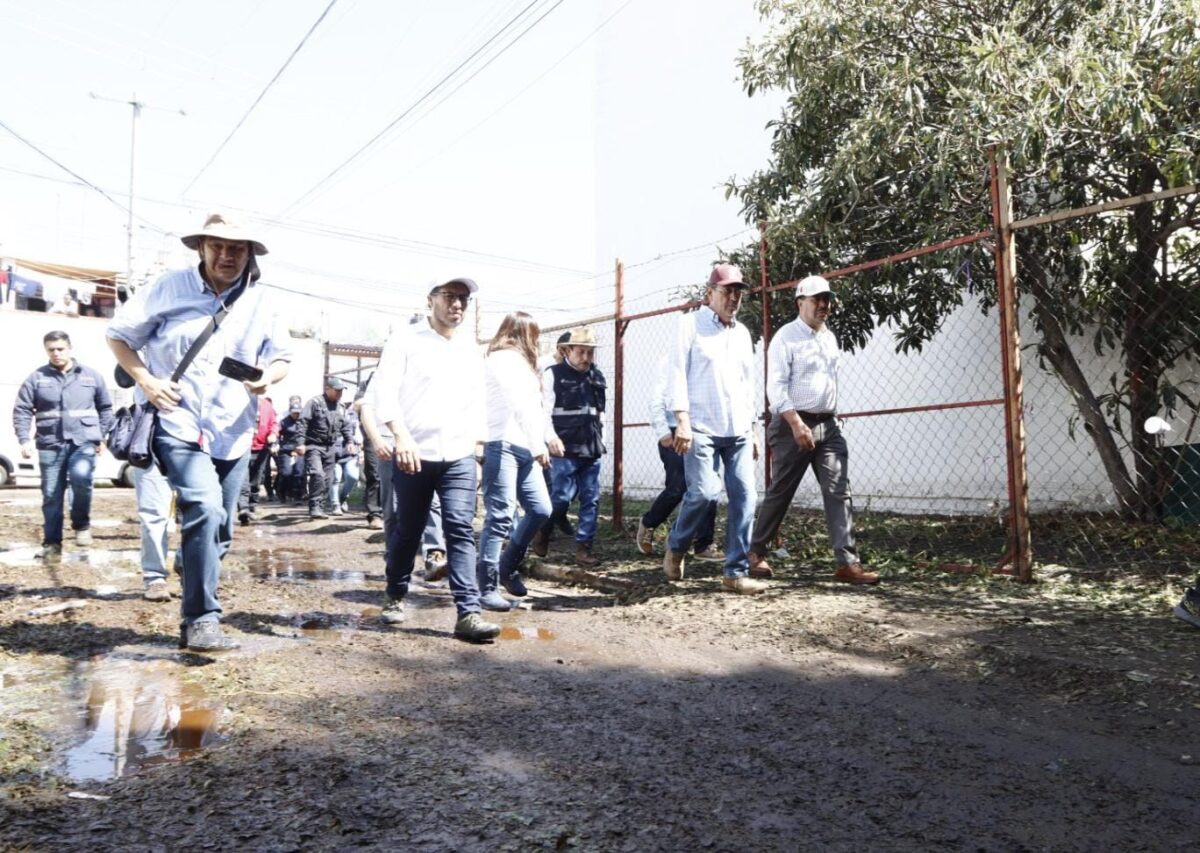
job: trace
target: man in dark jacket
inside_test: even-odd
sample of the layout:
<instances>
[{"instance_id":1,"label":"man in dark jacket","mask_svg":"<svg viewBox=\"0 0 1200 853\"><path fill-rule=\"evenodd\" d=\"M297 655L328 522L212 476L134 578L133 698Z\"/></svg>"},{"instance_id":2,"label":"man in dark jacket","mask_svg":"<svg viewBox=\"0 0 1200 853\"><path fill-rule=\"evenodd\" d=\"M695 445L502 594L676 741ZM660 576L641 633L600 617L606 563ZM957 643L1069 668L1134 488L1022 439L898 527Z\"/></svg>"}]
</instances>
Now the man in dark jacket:
<instances>
[{"instance_id":1,"label":"man in dark jacket","mask_svg":"<svg viewBox=\"0 0 1200 853\"><path fill-rule=\"evenodd\" d=\"M332 376L326 378L323 394L308 401L300 416L297 453L304 456L308 480L309 515L313 519L327 518L332 508L324 505L328 503L328 486L333 480L336 459L335 448L339 435L345 444L353 444L354 437L340 405L344 384L338 377Z\"/></svg>"},{"instance_id":2,"label":"man in dark jacket","mask_svg":"<svg viewBox=\"0 0 1200 853\"><path fill-rule=\"evenodd\" d=\"M280 420L278 451L276 462L278 473L276 484L276 491L281 502L298 501L304 497L304 460L302 455L296 452L300 444L298 438L301 425L300 419L303 409L301 398L297 395L289 397L289 407L287 415Z\"/></svg>"},{"instance_id":3,"label":"man in dark jacket","mask_svg":"<svg viewBox=\"0 0 1200 853\"><path fill-rule=\"evenodd\" d=\"M546 556L551 532L558 518L564 518L571 501L579 497L579 517L575 535L576 543L575 562L583 567L593 567L599 562L592 554L592 544L596 533L600 486L599 481L602 457L605 452L602 417L606 407L606 383L603 373L593 365L597 337L590 327L580 327L572 330L564 348L564 360L546 369L543 375L544 407L549 416L555 437L547 443L552 460L551 518L534 538L530 548L539 556Z\"/></svg>"},{"instance_id":4,"label":"man in dark jacket","mask_svg":"<svg viewBox=\"0 0 1200 853\"><path fill-rule=\"evenodd\" d=\"M75 361L72 356L69 336L63 331L50 331L43 339L49 362L31 373L18 392L13 411L14 428L21 447L22 458L31 458L36 450L40 465L44 526L42 558L53 559L61 555L64 514L64 491L69 480L72 492L70 516L77 546L91 546L90 515L95 459L113 422L113 410L110 394L100 373ZM36 424L35 439L30 439L31 427Z\"/></svg>"}]
</instances>

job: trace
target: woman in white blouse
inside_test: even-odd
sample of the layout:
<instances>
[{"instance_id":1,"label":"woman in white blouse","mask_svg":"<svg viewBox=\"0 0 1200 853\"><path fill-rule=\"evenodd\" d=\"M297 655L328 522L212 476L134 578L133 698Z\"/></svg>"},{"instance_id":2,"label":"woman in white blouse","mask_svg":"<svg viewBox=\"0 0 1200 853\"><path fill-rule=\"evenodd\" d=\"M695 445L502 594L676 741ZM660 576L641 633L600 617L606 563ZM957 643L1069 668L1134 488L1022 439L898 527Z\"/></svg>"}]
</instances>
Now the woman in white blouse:
<instances>
[{"instance_id":1,"label":"woman in white blouse","mask_svg":"<svg viewBox=\"0 0 1200 853\"><path fill-rule=\"evenodd\" d=\"M506 315L490 344L486 361L486 409L489 417L482 472L483 494L486 515L480 538L477 570L482 608L503 611L511 609L512 603L499 592L499 584L516 597L527 593L517 570L533 537L550 516L551 506L542 471L549 464L540 379L536 369L539 328L530 315L519 311ZM525 514L513 532L512 523L518 501ZM510 542L501 555L501 548L507 536Z\"/></svg>"}]
</instances>

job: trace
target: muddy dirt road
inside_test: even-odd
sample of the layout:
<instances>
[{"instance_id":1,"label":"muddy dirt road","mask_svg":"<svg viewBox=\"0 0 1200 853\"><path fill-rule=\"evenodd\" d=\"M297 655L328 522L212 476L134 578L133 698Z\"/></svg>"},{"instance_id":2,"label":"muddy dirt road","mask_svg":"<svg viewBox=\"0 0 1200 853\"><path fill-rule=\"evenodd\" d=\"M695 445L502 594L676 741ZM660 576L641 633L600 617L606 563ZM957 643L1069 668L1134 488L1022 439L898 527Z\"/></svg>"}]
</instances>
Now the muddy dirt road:
<instances>
[{"instance_id":1,"label":"muddy dirt road","mask_svg":"<svg viewBox=\"0 0 1200 853\"><path fill-rule=\"evenodd\" d=\"M1168 618L1171 588L1062 579L1023 589L1003 580L913 574L864 590L830 584L826 568L788 565L769 594L751 599L718 593L715 565L673 588L660 587L654 563L635 563L628 539L597 543L608 569L645 585L617 596L534 580L528 606L497 617L506 630L493 645L474 646L452 640L453 611L444 587L418 585L407 625L389 629L376 619L382 595L382 543L357 514L314 523L295 508L268 504L258 525L240 529L221 584L226 625L245 645L222 657L180 653L174 645L178 606L141 600L131 491L98 491L96 545L86 552L68 547L60 565L46 566L32 556L40 536L37 492L7 489L0 496L0 847L7 849L338 849L353 847L419 850L1192 849L1200 784L1200 633Z\"/></svg>"}]
</instances>

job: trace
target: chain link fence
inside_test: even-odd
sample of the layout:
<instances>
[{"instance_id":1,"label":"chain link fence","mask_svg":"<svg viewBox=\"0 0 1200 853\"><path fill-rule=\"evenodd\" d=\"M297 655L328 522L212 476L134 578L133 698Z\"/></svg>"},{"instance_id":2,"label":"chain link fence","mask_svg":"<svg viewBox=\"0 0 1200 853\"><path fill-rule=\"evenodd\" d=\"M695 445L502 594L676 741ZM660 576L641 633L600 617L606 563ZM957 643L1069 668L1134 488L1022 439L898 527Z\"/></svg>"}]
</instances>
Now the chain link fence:
<instances>
[{"instance_id":1,"label":"chain link fence","mask_svg":"<svg viewBox=\"0 0 1200 853\"><path fill-rule=\"evenodd\" d=\"M1017 210L1024 217L1002 227L827 273L840 296L933 276L942 302L955 306L938 319L933 335L916 346L895 323L849 318L851 333L842 336L836 311L829 323L842 342L839 413L848 444L857 540L866 562L894 573L929 568L957 571L1003 570L1023 550L1019 531L1028 530L1037 572L1102 573L1120 569L1186 578L1200 570L1200 246L1194 227L1199 197L1195 187L1080 211ZM608 379L609 403L604 419L608 448L603 475L617 530L630 529L663 486L663 468L649 411L681 317L695 302L624 312L620 295L625 284L618 270L613 315L589 319L598 337L597 363ZM802 564L830 564L819 486L811 474L802 482L778 542L779 552ZM741 314L757 338L796 316L792 285L761 282ZM1002 323L1005 289L994 258L999 245L1014 253L1022 375L1016 373L1015 339ZM764 404L763 342L756 341L756 395ZM763 296L773 304L774 328L760 329ZM580 322L544 329L543 344L550 351L559 332ZM765 490L769 476L765 452L758 465L758 487ZM695 284L678 289L698 297L703 287ZM758 270L743 267L749 282Z\"/></svg>"}]
</instances>

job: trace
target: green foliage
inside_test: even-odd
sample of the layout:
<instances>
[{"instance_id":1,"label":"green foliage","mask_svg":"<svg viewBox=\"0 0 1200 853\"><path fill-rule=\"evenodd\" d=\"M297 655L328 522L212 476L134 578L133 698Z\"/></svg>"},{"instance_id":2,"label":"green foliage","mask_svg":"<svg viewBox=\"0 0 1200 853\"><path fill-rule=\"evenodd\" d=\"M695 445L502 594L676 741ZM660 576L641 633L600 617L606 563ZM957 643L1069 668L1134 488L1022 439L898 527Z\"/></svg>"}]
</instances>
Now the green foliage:
<instances>
[{"instance_id":1,"label":"green foliage","mask_svg":"<svg viewBox=\"0 0 1200 853\"><path fill-rule=\"evenodd\" d=\"M1200 0L1015 0L1006 4L970 0L763 0L757 4L770 29L739 56L746 92L781 91L788 97L779 117L771 123L771 158L765 169L727 184L748 222L768 221L770 279L780 282L991 228L986 148L1001 144L1011 163L1016 218L1108 201L1194 183L1200 173ZM1200 316L1199 198L1192 195L1018 232L1018 284L1039 334L1038 354L1072 389L1085 420L1104 417L1081 379L1072 336L1085 334L1097 353L1119 352L1125 369L1109 402L1109 428L1121 437L1119 412L1127 408L1126 426L1164 405L1159 386L1168 367L1197 354ZM878 324L893 323L898 350L918 349L937 333L943 318L962 304L965 286L980 296L983 310L995 301L991 247L977 243L839 280L840 307L831 324L849 347L862 345ZM790 294L772 300L776 322L790 318ZM1105 453L1116 486L1123 465L1113 444ZM748 246L732 259L757 269L757 246ZM1123 435L1136 457L1144 451L1136 431ZM752 303L745 314L753 329L762 306Z\"/></svg>"}]
</instances>

